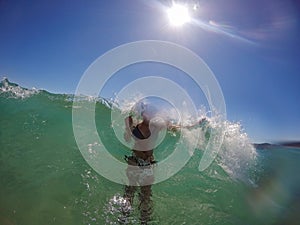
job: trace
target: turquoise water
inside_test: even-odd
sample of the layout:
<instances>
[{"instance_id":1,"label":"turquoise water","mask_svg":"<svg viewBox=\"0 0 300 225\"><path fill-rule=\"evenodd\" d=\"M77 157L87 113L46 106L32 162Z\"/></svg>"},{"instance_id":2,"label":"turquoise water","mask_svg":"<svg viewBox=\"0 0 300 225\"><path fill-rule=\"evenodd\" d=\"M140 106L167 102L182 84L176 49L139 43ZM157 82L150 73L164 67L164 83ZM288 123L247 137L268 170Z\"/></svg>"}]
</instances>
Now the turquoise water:
<instances>
[{"instance_id":1,"label":"turquoise water","mask_svg":"<svg viewBox=\"0 0 300 225\"><path fill-rule=\"evenodd\" d=\"M52 94L45 91L28 90L3 80L0 89L0 225L20 224L24 225L57 224L118 224L120 201L124 187L99 176L84 160L75 142L72 127L72 95ZM203 153L200 144L191 159L181 171L166 181L153 185L153 211L150 224L249 224L299 224L300 198L300 178L298 174L300 159L300 150L295 148L275 147L269 150L255 149L250 144L246 134L241 131L240 125L226 121L226 136L220 153L211 166L203 172L198 172L198 165ZM117 159L121 160L128 151L114 136L110 123L110 109L106 104L99 102L96 107L97 130L104 139L105 144ZM155 151L156 160L160 161L170 153L177 137L172 133L168 133L165 140ZM136 198L133 207L133 211L128 221L129 224L139 224L138 198Z\"/></svg>"}]
</instances>

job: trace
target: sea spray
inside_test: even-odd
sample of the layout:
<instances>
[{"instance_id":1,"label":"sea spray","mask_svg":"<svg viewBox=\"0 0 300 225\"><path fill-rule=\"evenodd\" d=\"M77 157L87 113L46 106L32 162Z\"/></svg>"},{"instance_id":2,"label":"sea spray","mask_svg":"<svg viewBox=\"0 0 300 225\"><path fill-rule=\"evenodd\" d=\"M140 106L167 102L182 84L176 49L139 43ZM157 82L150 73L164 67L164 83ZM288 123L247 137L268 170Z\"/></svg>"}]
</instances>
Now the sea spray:
<instances>
[{"instance_id":1,"label":"sea spray","mask_svg":"<svg viewBox=\"0 0 300 225\"><path fill-rule=\"evenodd\" d=\"M237 122L233 122L226 120L222 117L218 116L218 113L214 113L215 117L211 117L212 113L207 110L205 106L201 106L198 110L198 116L192 115L186 110L183 103L183 108L174 108L174 105L167 104L163 99L159 101L152 98L141 98L142 94L134 96L130 99L119 101L115 98L114 102L118 107L119 112L125 115L133 115L133 118L136 123L141 119L141 112L147 107L155 107L155 111L154 115L166 120L169 127L169 135L182 136L188 145L192 146L197 142L197 147L196 151L217 151L216 156L216 161L226 172L232 179L237 179L249 185L255 185L257 179L255 175L259 172L254 173L253 170L258 170L257 162L258 164L257 153L246 133L243 129L241 123ZM213 132L224 135L223 141L219 150L213 149L207 149L207 145L209 142ZM189 153L192 157L194 150L189 148ZM217 145L211 144L213 148Z\"/></svg>"},{"instance_id":2,"label":"sea spray","mask_svg":"<svg viewBox=\"0 0 300 225\"><path fill-rule=\"evenodd\" d=\"M74 95L54 94L41 90L25 89L4 79L0 85L0 161L0 196L1 202L0 224L16 224L35 225L48 223L65 224L107 224L107 222L117 222L119 214L111 209L114 204L122 204L123 186L112 182L104 178L91 169L80 153L74 139L72 127L72 103ZM224 120L221 124L215 123L209 112L203 109L198 118L185 122L185 126L168 130L164 140L154 151L155 159L160 162L172 153L181 135L192 143L197 142L197 148L191 152L191 159L180 171L169 179L153 186L154 211L152 220L153 224L243 224L246 220L251 224L271 224L278 219L280 224L292 224L298 202L296 193L299 188L299 179L295 176L299 163L299 152L285 149L255 151L241 124ZM121 144L116 138L112 128L111 114L112 103L99 97L96 101L96 121L98 133L113 156L122 161L125 154L130 154L130 150ZM220 128L226 133L218 155L209 168L201 173L198 169L198 165L210 136L211 130ZM132 221L138 221L137 202L133 203ZM208 122L194 125L205 117ZM277 192L286 197L278 201ZM88 101L88 97L83 96L77 101ZM96 143L92 142L86 145L87 150ZM262 212L254 211L258 203ZM263 174L266 169L277 173ZM171 123L177 125L178 120ZM274 201L276 204L266 204ZM199 138L195 132L200 133Z\"/></svg>"}]
</instances>

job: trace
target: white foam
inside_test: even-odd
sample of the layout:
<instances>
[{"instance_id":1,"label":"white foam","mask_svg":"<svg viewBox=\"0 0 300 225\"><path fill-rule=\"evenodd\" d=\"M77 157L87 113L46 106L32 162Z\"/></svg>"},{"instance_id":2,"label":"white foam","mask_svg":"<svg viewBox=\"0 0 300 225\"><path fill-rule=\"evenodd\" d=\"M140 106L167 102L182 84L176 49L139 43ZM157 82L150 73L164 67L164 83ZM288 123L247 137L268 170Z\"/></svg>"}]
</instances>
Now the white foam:
<instances>
[{"instance_id":1,"label":"white foam","mask_svg":"<svg viewBox=\"0 0 300 225\"><path fill-rule=\"evenodd\" d=\"M203 125L199 125L197 122L196 125L182 129L183 135L187 142L193 143L198 142L197 147L199 150L204 151L209 140L209 135L214 129L224 133L224 139L221 148L218 152L216 159L217 164L222 167L231 178L240 180L246 183L251 184L255 183L252 177L250 172L254 170L256 165L257 160L257 153L246 133L244 132L240 123L236 123L228 121L222 121L218 118L207 118L207 124Z\"/></svg>"},{"instance_id":2,"label":"white foam","mask_svg":"<svg viewBox=\"0 0 300 225\"><path fill-rule=\"evenodd\" d=\"M23 88L17 85L13 85L9 83L9 81L5 78L4 78L1 83L0 89L0 93L8 93L10 98L19 98L24 99L29 97L35 94L40 93L38 92L40 91L35 88L29 89Z\"/></svg>"},{"instance_id":3,"label":"white foam","mask_svg":"<svg viewBox=\"0 0 300 225\"><path fill-rule=\"evenodd\" d=\"M216 159L217 164L222 167L231 178L241 180L247 183L254 183L249 172L254 170L255 168L257 153L246 133L242 128L242 124L235 122L231 122L225 119L221 116L210 117L211 112L207 111L203 105L198 111L198 116L192 115L185 109L169 109L159 108L158 113L155 115L166 120L167 124L177 125L175 127L180 126L185 142L192 146L197 143L197 148L204 151L209 141L209 137L211 132L218 134L224 134L224 139ZM122 112L128 113L134 109L137 115L141 110L142 106L136 103L140 96L136 96L136 98L128 99L120 104ZM204 118L205 118L204 123L198 123ZM217 142L215 146L219 146ZM194 154L190 151L190 155ZM219 115L216 112L215 115Z\"/></svg>"},{"instance_id":4,"label":"white foam","mask_svg":"<svg viewBox=\"0 0 300 225\"><path fill-rule=\"evenodd\" d=\"M247 183L252 183L254 182L250 172L255 169L255 165L257 162L257 153L246 133L244 132L240 123L236 123L225 121L225 137L223 142L221 151L219 153L219 163L227 173L231 175L231 177L241 180Z\"/></svg>"},{"instance_id":5,"label":"white foam","mask_svg":"<svg viewBox=\"0 0 300 225\"><path fill-rule=\"evenodd\" d=\"M133 209L129 201L117 193L117 194L112 197L104 207L103 210L103 215L105 218L106 224L136 224L138 220L131 215L130 214L132 213Z\"/></svg>"}]
</instances>

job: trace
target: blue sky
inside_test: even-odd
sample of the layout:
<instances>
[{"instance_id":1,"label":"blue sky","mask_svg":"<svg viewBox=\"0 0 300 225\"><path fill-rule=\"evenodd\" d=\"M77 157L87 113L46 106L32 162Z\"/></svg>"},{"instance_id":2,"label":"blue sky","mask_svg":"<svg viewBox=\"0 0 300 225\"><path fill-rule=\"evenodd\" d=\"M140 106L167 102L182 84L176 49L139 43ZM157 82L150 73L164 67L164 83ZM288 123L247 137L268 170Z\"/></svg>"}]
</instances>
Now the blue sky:
<instances>
[{"instance_id":1,"label":"blue sky","mask_svg":"<svg viewBox=\"0 0 300 225\"><path fill-rule=\"evenodd\" d=\"M83 73L94 60L111 49L125 43L142 40L158 40L174 42L188 48L200 56L214 73L222 89L226 102L228 119L232 121L240 121L251 139L257 141L300 140L300 88L300 55L299 51L300 21L300 4L295 0L254 0L248 1L226 0L177 1L188 5L193 13L191 22L179 28L172 27L169 23L166 12L172 1L136 1L132 0L124 1L27 1L1 0L0 5L0 76L26 87L35 87L58 93L73 93ZM116 74L103 92L104 97L108 97L128 82L135 78ZM175 81L181 84L190 94L195 101L201 102L202 98L193 84L185 75L178 72ZM142 76L143 70L138 67L125 68L123 73L136 71L135 77ZM156 66L155 73L175 73L171 68ZM192 11L193 5L197 5L197 10Z\"/></svg>"}]
</instances>

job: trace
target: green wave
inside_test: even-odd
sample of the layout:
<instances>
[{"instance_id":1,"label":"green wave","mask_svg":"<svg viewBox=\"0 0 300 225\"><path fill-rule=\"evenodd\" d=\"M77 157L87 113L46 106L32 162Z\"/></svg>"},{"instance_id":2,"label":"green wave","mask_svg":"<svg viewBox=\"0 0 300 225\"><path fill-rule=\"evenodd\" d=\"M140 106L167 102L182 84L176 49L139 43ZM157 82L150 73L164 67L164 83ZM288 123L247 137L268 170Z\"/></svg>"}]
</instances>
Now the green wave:
<instances>
[{"instance_id":1,"label":"green wave","mask_svg":"<svg viewBox=\"0 0 300 225\"><path fill-rule=\"evenodd\" d=\"M0 224L115 224L118 220L119 212L117 199L123 194L123 186L112 182L102 177L90 168L81 155L74 138L72 126L72 107L74 96L66 94L53 94L43 90L28 89L23 88L4 79L0 85L0 210ZM291 173L299 163L299 155L292 151L282 156L282 152L257 152L251 148L240 133L238 125L225 121L227 132L227 136L220 153L217 158L208 169L202 172L198 172L198 165L203 153L203 148L199 144L191 159L181 171L166 181L153 186L153 198L154 206L151 224L277 224L293 224L294 219L293 208L299 209L299 198L294 197L300 182ZM130 150L118 141L111 126L111 105L108 101L100 99L96 104L96 123L98 133L106 147L115 158L122 161L125 154L129 154ZM155 149L155 157L159 162L172 153L178 139L179 133L169 131L162 144ZM130 220L131 224L136 224L139 218L138 207L138 200L136 199L134 210ZM280 171L293 177L294 179L286 178ZM272 158L280 157L274 165ZM277 163L281 165L282 170L278 170ZM209 135L203 133L207 141Z\"/></svg>"}]
</instances>

